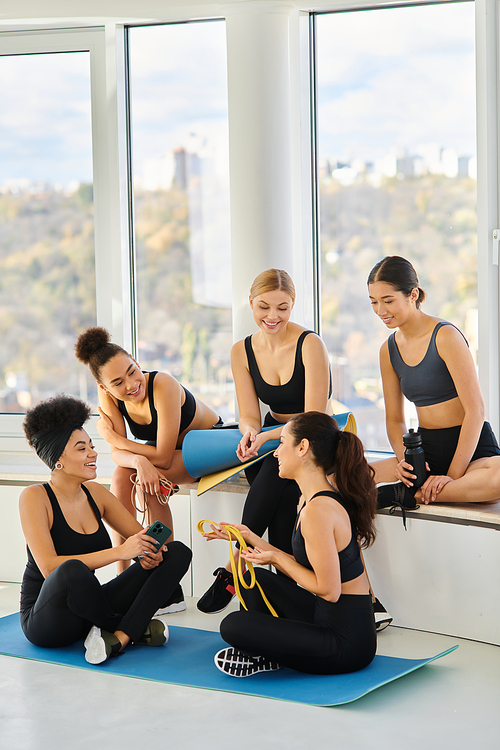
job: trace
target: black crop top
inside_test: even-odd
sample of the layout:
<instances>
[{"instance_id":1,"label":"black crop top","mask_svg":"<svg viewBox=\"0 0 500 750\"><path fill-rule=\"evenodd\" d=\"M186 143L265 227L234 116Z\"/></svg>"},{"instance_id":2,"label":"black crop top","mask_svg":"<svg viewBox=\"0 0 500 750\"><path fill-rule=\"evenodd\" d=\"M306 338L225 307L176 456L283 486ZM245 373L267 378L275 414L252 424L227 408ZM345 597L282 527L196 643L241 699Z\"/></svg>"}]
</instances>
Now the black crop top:
<instances>
[{"instance_id":1,"label":"black crop top","mask_svg":"<svg viewBox=\"0 0 500 750\"><path fill-rule=\"evenodd\" d=\"M351 522L352 535L349 544L342 550L338 552L340 567L341 583L347 582L353 580L363 573L364 568L357 539ZM300 515L300 510L299 512L292 537L292 552L297 562L313 571L313 569L308 559L305 547L305 542L301 532ZM311 500L320 495L326 495L336 500L348 511L339 493L332 491L324 491L314 494Z\"/></svg>"},{"instance_id":2,"label":"black crop top","mask_svg":"<svg viewBox=\"0 0 500 750\"><path fill-rule=\"evenodd\" d=\"M280 385L271 385L264 381L260 373L253 350L250 335L244 341L249 371L253 381L258 398L264 403L268 405L271 411L280 414L295 414L304 412L305 400L305 369L302 358L302 348L305 337L314 331L305 330L301 333L297 341L293 374L291 378L287 383ZM330 377L329 398L332 390L331 378Z\"/></svg>"},{"instance_id":3,"label":"black crop top","mask_svg":"<svg viewBox=\"0 0 500 750\"><path fill-rule=\"evenodd\" d=\"M402 358L395 340L395 332L388 338L388 347L391 364L400 381L401 389L405 397L419 407L442 403L457 397L457 393L454 382L444 361L439 355L436 344L436 334L442 326L454 324L446 322L439 322L433 330L425 356L416 366L408 366Z\"/></svg>"},{"instance_id":4,"label":"black crop top","mask_svg":"<svg viewBox=\"0 0 500 750\"><path fill-rule=\"evenodd\" d=\"M111 548L112 544L108 533L101 519L100 511L87 488L83 484L82 487L98 522L98 530L90 534L85 534L77 532L70 527L65 518L55 495L49 484L45 482L43 486L47 493L53 510L53 520L50 532L57 555L66 556L86 554ZM45 579L38 567L28 546L27 553L28 559L23 576L20 607L21 611L30 608L35 602Z\"/></svg>"},{"instance_id":5,"label":"black crop top","mask_svg":"<svg viewBox=\"0 0 500 750\"><path fill-rule=\"evenodd\" d=\"M131 418L127 411L125 402L118 400L118 407L120 412L126 420L133 435L140 440L156 443L158 430L158 417L156 408L154 404L153 391L153 384L157 371L149 372L148 393L151 421L149 424L138 424ZM179 430L179 435L190 425L194 418L196 410L196 400L192 393L181 385L185 393L185 401L181 408L181 418Z\"/></svg>"}]
</instances>

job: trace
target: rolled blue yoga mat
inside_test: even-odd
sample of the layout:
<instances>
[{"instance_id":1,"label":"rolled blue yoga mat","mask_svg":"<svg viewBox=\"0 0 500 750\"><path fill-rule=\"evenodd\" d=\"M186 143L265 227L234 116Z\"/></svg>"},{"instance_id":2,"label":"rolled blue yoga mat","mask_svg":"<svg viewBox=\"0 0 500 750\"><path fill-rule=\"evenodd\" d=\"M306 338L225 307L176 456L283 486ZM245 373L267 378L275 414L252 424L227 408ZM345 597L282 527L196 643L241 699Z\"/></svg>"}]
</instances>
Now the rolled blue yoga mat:
<instances>
[{"instance_id":1,"label":"rolled blue yoga mat","mask_svg":"<svg viewBox=\"0 0 500 750\"><path fill-rule=\"evenodd\" d=\"M199 477L232 468L236 466L244 466L236 456L236 449L243 435L239 429L231 429L217 428L210 430L195 430L188 432L183 441L182 450L183 462L190 475L194 477ZM348 428L354 421L351 413L347 412L335 416L340 429ZM275 440L268 440L259 451L259 457L278 447L279 441ZM263 428L263 432L275 429L275 427Z\"/></svg>"}]
</instances>

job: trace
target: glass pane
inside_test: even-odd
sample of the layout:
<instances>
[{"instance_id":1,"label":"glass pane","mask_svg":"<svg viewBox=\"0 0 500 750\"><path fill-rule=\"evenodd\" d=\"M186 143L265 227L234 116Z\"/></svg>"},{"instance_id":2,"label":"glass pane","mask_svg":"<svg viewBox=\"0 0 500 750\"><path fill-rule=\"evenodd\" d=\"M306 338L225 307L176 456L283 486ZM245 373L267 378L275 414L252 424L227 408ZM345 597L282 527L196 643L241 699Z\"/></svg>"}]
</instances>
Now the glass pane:
<instances>
[{"instance_id":1,"label":"glass pane","mask_svg":"<svg viewBox=\"0 0 500 750\"><path fill-rule=\"evenodd\" d=\"M77 333L96 322L92 177L89 52L1 56L0 59L0 260L0 412L23 412L29 405L60 391L87 398L87 382L74 355L74 344Z\"/></svg>"},{"instance_id":2,"label":"glass pane","mask_svg":"<svg viewBox=\"0 0 500 750\"><path fill-rule=\"evenodd\" d=\"M474 35L474 3L459 3L330 14L317 16L319 157L322 309L323 336L332 355L338 398L355 412L360 436L367 447L388 449L378 359L379 348L389 333L371 310L365 282L372 267L386 255L403 255L415 265L422 287L428 294L425 311L453 322L465 332L474 355L477 351L477 268ZM408 404L407 424L411 426L414 413Z\"/></svg>"},{"instance_id":3,"label":"glass pane","mask_svg":"<svg viewBox=\"0 0 500 750\"><path fill-rule=\"evenodd\" d=\"M143 369L168 371L226 419L234 417L234 397L228 353L232 345L227 100L225 23L219 21L134 28L129 31L134 193L134 209L137 274L138 330L138 358Z\"/></svg>"}]
</instances>

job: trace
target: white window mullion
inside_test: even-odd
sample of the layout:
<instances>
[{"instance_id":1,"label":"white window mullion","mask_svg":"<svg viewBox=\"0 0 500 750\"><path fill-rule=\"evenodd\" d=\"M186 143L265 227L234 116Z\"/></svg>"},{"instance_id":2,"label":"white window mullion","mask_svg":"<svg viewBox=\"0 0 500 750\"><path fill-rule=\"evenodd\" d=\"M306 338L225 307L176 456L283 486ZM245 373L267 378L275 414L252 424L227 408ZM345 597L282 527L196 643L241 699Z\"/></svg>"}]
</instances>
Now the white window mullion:
<instances>
[{"instance_id":1,"label":"white window mullion","mask_svg":"<svg viewBox=\"0 0 500 750\"><path fill-rule=\"evenodd\" d=\"M499 267L493 263L493 231L499 228L499 198L498 185L499 163L499 107L498 86L500 78L498 68L498 53L499 27L498 0L475 0L476 22L477 153L478 171L477 187L478 285L479 345L478 349L479 375L486 406L486 414L496 434L499 434L500 421L499 316Z\"/></svg>"},{"instance_id":2,"label":"white window mullion","mask_svg":"<svg viewBox=\"0 0 500 750\"><path fill-rule=\"evenodd\" d=\"M126 85L124 43L124 28L109 23L102 31L91 56L91 78L94 183L97 321L111 332L114 341L131 352L133 346L131 330L132 310L131 275L128 203L128 174L126 104Z\"/></svg>"}]
</instances>

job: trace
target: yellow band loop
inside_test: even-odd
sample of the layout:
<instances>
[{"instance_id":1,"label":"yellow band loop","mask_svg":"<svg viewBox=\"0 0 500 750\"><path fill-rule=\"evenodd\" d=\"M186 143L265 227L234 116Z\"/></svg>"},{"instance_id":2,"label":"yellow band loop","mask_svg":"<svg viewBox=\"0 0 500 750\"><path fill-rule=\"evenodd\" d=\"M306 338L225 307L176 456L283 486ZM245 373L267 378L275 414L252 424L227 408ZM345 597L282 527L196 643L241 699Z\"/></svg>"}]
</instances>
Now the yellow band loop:
<instances>
[{"instance_id":1,"label":"yellow band loop","mask_svg":"<svg viewBox=\"0 0 500 750\"><path fill-rule=\"evenodd\" d=\"M197 529L199 533L204 534L204 523L209 524L220 531L226 531L229 537L230 562L236 594L244 609L249 611L243 599L239 585L240 584L247 590L251 589L256 585L260 592L266 605L273 616L278 617L277 613L268 600L262 588L256 579L254 568L250 561L245 561L250 575L250 584L248 585L244 579L244 574L242 568L242 559L240 554L238 561L238 571L236 568L232 543L234 541L239 543L241 550L247 550L248 547L240 531L235 527L231 525L226 525L222 526L206 519L202 519L197 524Z\"/></svg>"}]
</instances>

